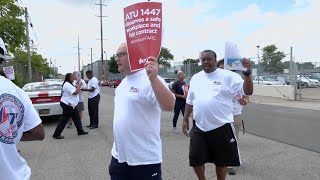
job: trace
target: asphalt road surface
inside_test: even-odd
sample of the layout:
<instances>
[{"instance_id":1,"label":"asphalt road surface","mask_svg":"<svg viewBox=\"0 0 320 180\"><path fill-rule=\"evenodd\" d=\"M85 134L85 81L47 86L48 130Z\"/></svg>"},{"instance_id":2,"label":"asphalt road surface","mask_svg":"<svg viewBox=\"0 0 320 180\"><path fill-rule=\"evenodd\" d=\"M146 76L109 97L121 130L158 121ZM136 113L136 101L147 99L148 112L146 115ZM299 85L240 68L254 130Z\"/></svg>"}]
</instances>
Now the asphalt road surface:
<instances>
[{"instance_id":1,"label":"asphalt road surface","mask_svg":"<svg viewBox=\"0 0 320 180\"><path fill-rule=\"evenodd\" d=\"M114 88L104 87L101 90L100 114L100 124L98 129L92 130L85 128L90 133L85 136L78 136L75 127L69 129L65 129L62 134L66 138L61 140L56 140L51 137L57 124L58 119L44 120L44 124L46 135L45 141L39 142L22 142L18 144L22 156L26 159L32 170L32 180L109 180L108 167L111 157L111 150L113 142L113 131L112 127L113 113L113 100ZM313 179L320 179L320 154L318 153L264 138L247 134L243 135L241 134L239 147L242 161L242 167L238 168L236 176L228 176L227 180L255 180L259 179L288 180ZM260 136L272 136L271 139L284 138L279 140L288 142L292 144L291 140L294 139L300 144L306 146L310 149L320 141L310 143L320 136L315 136L319 129L319 122L315 117L320 117L317 112L286 108L282 108L260 105L250 105L246 110L246 115L247 119L246 124L247 130ZM162 168L164 180L195 180L196 176L188 164L189 138L185 137L182 133L175 133L171 132L173 112L163 112L161 122L161 133L163 152L163 159ZM207 179L215 179L214 165L208 164L206 168ZM83 127L89 123L87 112L84 112L83 121ZM178 122L178 127L181 128L182 115ZM309 139L301 135L305 135L310 137L310 141L304 142ZM309 128L306 123L312 123ZM298 129L301 132L295 133ZM287 127L287 131L282 129ZM319 144L315 146L319 148Z\"/></svg>"},{"instance_id":2,"label":"asphalt road surface","mask_svg":"<svg viewBox=\"0 0 320 180\"><path fill-rule=\"evenodd\" d=\"M250 104L245 108L244 112L246 131L252 134L274 140L307 149L318 152L320 152L320 143L319 139L320 135L320 111L309 110L293 108L289 108L276 106L257 104ZM109 95L114 95L114 88L102 88L102 92ZM315 88L311 90L320 90Z\"/></svg>"},{"instance_id":3,"label":"asphalt road surface","mask_svg":"<svg viewBox=\"0 0 320 180\"><path fill-rule=\"evenodd\" d=\"M245 108L244 115L245 119L246 131L252 134L260 136L293 145L318 152L320 152L320 111L308 110L267 105L257 104L249 104L247 108Z\"/></svg>"}]
</instances>

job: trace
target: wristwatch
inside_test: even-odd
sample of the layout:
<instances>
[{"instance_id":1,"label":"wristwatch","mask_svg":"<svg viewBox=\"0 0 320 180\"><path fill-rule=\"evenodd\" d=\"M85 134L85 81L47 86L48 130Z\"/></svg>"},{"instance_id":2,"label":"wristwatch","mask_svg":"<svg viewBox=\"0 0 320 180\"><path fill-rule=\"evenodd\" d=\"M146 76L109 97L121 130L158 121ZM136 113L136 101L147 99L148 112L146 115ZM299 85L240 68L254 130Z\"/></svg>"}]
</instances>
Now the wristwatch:
<instances>
[{"instance_id":1,"label":"wristwatch","mask_svg":"<svg viewBox=\"0 0 320 180\"><path fill-rule=\"evenodd\" d=\"M249 69L246 71L244 71L242 72L244 76L250 76L251 74L251 70Z\"/></svg>"}]
</instances>

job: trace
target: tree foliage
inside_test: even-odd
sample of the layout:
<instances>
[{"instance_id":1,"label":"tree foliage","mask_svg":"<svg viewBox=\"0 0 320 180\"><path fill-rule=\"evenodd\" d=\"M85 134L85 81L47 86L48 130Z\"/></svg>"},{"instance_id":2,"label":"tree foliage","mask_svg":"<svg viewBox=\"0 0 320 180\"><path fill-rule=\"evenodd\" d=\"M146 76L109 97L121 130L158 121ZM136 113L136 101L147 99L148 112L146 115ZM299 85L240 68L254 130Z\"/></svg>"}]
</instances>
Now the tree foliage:
<instances>
[{"instance_id":1,"label":"tree foliage","mask_svg":"<svg viewBox=\"0 0 320 180\"><path fill-rule=\"evenodd\" d=\"M112 56L111 58L110 56L110 61L108 63L108 71L114 74L115 74L119 73L118 69L118 65L117 64L114 56Z\"/></svg>"},{"instance_id":2,"label":"tree foliage","mask_svg":"<svg viewBox=\"0 0 320 180\"><path fill-rule=\"evenodd\" d=\"M162 67L170 67L170 63L169 61L174 59L174 55L171 53L169 49L165 47L161 47L160 56L159 54L158 62L161 68Z\"/></svg>"},{"instance_id":3,"label":"tree foliage","mask_svg":"<svg viewBox=\"0 0 320 180\"><path fill-rule=\"evenodd\" d=\"M282 62L282 59L286 57L285 53L280 51L277 51L278 47L277 49L276 45L272 44L267 46L262 49L263 52L262 59L261 63L260 63L264 70L266 72L270 74L277 74L282 72L284 66Z\"/></svg>"},{"instance_id":4,"label":"tree foliage","mask_svg":"<svg viewBox=\"0 0 320 180\"><path fill-rule=\"evenodd\" d=\"M47 77L50 73L50 69L48 64L47 59L43 58L42 55L41 55L36 52L32 52L31 54L32 64L32 69L38 71L36 72L40 72L43 76ZM27 58L28 60L27 52L19 50L19 51L16 52L15 55L14 61L17 63L24 64L22 65L27 65L28 63Z\"/></svg>"},{"instance_id":5,"label":"tree foliage","mask_svg":"<svg viewBox=\"0 0 320 180\"><path fill-rule=\"evenodd\" d=\"M14 53L19 49L20 49L25 46L26 40L25 28L25 24L21 18L21 15L22 17L24 11L20 7L15 4L14 0L0 0L0 36L7 44L7 48L9 52Z\"/></svg>"}]
</instances>

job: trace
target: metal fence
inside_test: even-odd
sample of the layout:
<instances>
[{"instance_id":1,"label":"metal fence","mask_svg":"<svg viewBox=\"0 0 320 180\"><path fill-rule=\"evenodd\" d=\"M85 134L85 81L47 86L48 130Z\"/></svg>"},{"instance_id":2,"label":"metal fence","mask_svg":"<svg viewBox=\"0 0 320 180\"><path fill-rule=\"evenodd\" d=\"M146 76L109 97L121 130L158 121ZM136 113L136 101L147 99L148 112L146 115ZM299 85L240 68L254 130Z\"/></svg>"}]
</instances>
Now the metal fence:
<instances>
[{"instance_id":1,"label":"metal fence","mask_svg":"<svg viewBox=\"0 0 320 180\"><path fill-rule=\"evenodd\" d=\"M290 64L285 64L278 74L271 74L265 71L262 66L258 62L258 58L251 60L255 62L252 69L253 73L253 80L255 84L269 85L273 86L284 85L290 85L295 86L296 90L296 100L320 100L320 62L292 62L290 67ZM175 71L180 70L184 71L187 77L191 77L203 69L197 63L189 63L185 64L181 63L176 63L180 65L170 67L166 67L160 68L159 75L165 78L176 78Z\"/></svg>"}]
</instances>

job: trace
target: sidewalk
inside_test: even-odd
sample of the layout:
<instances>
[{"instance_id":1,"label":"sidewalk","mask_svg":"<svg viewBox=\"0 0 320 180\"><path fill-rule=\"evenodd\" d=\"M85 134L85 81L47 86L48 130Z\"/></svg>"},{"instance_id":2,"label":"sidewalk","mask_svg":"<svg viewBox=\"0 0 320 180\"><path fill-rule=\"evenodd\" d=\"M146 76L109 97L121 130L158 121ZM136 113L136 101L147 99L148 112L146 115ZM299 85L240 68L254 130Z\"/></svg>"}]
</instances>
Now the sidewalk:
<instances>
[{"instance_id":1,"label":"sidewalk","mask_svg":"<svg viewBox=\"0 0 320 180\"><path fill-rule=\"evenodd\" d=\"M260 104L272 105L276 106L287 107L303 109L306 109L320 111L320 101L304 100L291 101L278 98L269 97L265 96L259 96L253 95L251 96L250 97L250 102Z\"/></svg>"}]
</instances>

